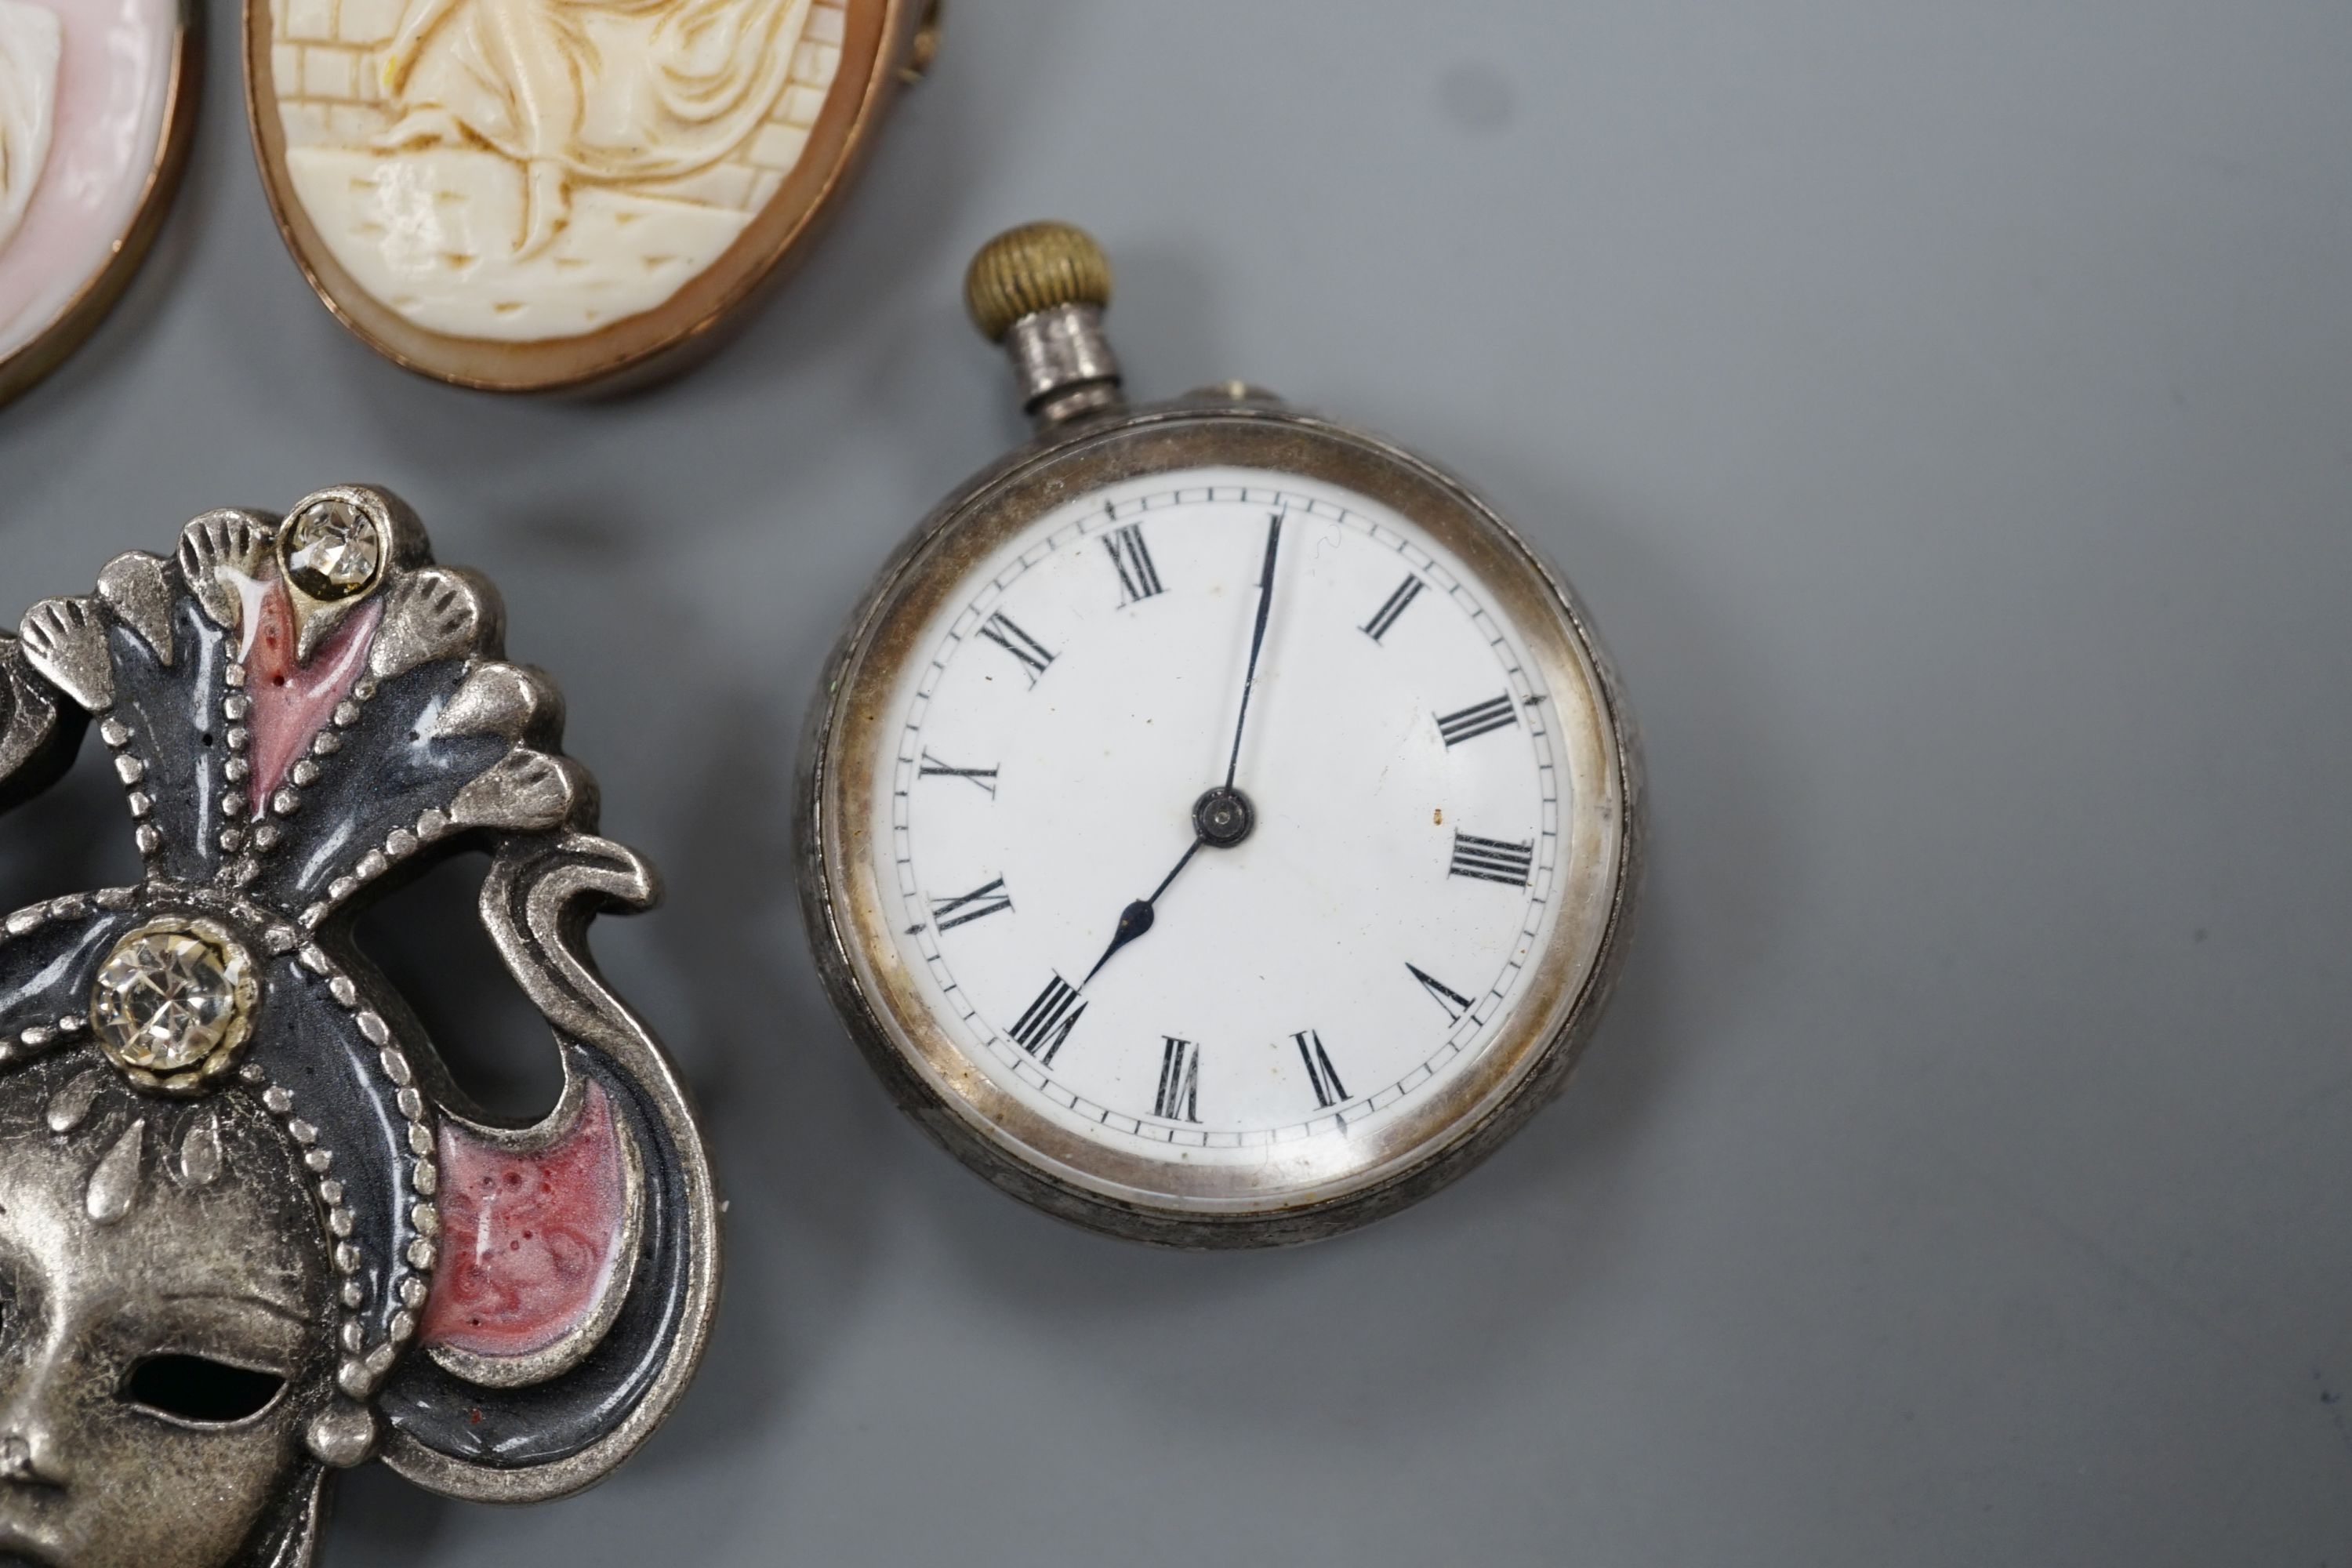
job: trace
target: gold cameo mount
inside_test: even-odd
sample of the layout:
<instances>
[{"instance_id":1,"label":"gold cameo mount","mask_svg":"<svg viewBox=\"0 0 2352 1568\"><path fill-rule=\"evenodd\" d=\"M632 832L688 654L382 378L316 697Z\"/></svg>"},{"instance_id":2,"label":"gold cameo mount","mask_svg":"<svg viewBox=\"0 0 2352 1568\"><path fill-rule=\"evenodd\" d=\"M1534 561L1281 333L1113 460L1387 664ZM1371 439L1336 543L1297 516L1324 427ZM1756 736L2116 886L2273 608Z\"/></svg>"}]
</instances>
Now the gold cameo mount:
<instances>
[{"instance_id":1,"label":"gold cameo mount","mask_svg":"<svg viewBox=\"0 0 2352 1568\"><path fill-rule=\"evenodd\" d=\"M848 186L898 88L920 76L937 50L940 0L245 0L248 120L270 205L289 250L324 304L348 329L396 364L449 384L504 393L624 387L674 374L716 343L718 327L784 275Z\"/></svg>"},{"instance_id":2,"label":"gold cameo mount","mask_svg":"<svg viewBox=\"0 0 2352 1568\"><path fill-rule=\"evenodd\" d=\"M0 404L7 403L58 368L95 331L137 275L170 209L189 148L202 74L201 13L193 0L126 0L106 8L58 0L0 0Z\"/></svg>"}]
</instances>

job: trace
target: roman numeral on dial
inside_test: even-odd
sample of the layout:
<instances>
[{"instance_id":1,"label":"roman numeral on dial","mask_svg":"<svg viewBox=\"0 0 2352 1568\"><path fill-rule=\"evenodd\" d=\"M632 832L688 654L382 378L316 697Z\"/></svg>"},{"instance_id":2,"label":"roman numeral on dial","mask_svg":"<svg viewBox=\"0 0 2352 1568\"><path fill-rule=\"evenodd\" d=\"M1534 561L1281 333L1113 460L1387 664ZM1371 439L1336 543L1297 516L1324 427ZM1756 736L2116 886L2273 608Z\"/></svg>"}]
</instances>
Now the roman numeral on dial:
<instances>
[{"instance_id":1,"label":"roman numeral on dial","mask_svg":"<svg viewBox=\"0 0 2352 1568\"><path fill-rule=\"evenodd\" d=\"M1164 1036L1163 1062L1152 1114L1166 1120L1181 1120L1198 1124L1198 1082L1201 1050L1196 1043Z\"/></svg>"},{"instance_id":2,"label":"roman numeral on dial","mask_svg":"<svg viewBox=\"0 0 2352 1568\"><path fill-rule=\"evenodd\" d=\"M934 756L926 748L921 754L919 765L919 777L940 776L964 779L985 791L992 799L995 795L998 768L963 768L950 765Z\"/></svg>"},{"instance_id":3,"label":"roman numeral on dial","mask_svg":"<svg viewBox=\"0 0 2352 1568\"><path fill-rule=\"evenodd\" d=\"M1472 1000L1453 989L1408 961L1407 969L1423 989L1446 1013L1450 1022L1456 1022L1474 1006Z\"/></svg>"},{"instance_id":4,"label":"roman numeral on dial","mask_svg":"<svg viewBox=\"0 0 2352 1568\"><path fill-rule=\"evenodd\" d=\"M1003 892L1003 879L999 878L970 892L946 899L932 899L933 916L937 928L942 933L956 927L1013 908L1012 900Z\"/></svg>"},{"instance_id":5,"label":"roman numeral on dial","mask_svg":"<svg viewBox=\"0 0 2352 1568\"><path fill-rule=\"evenodd\" d=\"M1516 710L1511 696L1505 694L1448 715L1441 716L1436 721L1446 747L1450 748L1489 732L1517 724Z\"/></svg>"},{"instance_id":6,"label":"roman numeral on dial","mask_svg":"<svg viewBox=\"0 0 2352 1568\"><path fill-rule=\"evenodd\" d=\"M1360 628L1378 644L1423 590L1425 584L1420 577L1409 574L1376 612L1370 620Z\"/></svg>"},{"instance_id":7,"label":"roman numeral on dial","mask_svg":"<svg viewBox=\"0 0 2352 1568\"><path fill-rule=\"evenodd\" d=\"M979 634L1011 654L1022 667L1032 689L1056 657L1000 611L989 616L979 629Z\"/></svg>"},{"instance_id":8,"label":"roman numeral on dial","mask_svg":"<svg viewBox=\"0 0 2352 1568\"><path fill-rule=\"evenodd\" d=\"M1087 1005L1079 994L1056 973L1008 1032L1012 1038L1042 1063L1049 1067Z\"/></svg>"},{"instance_id":9,"label":"roman numeral on dial","mask_svg":"<svg viewBox=\"0 0 2352 1568\"><path fill-rule=\"evenodd\" d=\"M1524 888L1528 885L1534 856L1534 842L1514 843L1469 835L1456 828L1449 874Z\"/></svg>"},{"instance_id":10,"label":"roman numeral on dial","mask_svg":"<svg viewBox=\"0 0 2352 1568\"><path fill-rule=\"evenodd\" d=\"M1159 595L1164 590L1139 524L1127 524L1102 537L1102 542L1117 568L1121 587L1121 607Z\"/></svg>"},{"instance_id":11,"label":"roman numeral on dial","mask_svg":"<svg viewBox=\"0 0 2352 1568\"><path fill-rule=\"evenodd\" d=\"M1317 1032L1312 1029L1294 1034L1294 1037L1319 1108L1328 1109L1345 1100L1348 1095Z\"/></svg>"}]
</instances>

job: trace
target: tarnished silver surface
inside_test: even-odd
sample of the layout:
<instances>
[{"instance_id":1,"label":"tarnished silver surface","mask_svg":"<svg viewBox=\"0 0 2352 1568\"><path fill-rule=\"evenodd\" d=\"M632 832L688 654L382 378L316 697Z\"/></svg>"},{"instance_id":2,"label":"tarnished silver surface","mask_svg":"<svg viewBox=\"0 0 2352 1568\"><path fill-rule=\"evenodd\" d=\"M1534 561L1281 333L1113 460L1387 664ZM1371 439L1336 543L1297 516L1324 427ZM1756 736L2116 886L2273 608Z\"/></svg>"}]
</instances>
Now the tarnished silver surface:
<instances>
[{"instance_id":1,"label":"tarnished silver surface","mask_svg":"<svg viewBox=\"0 0 2352 1568\"><path fill-rule=\"evenodd\" d=\"M394 497L344 486L304 500L373 529L305 559L310 591L293 582L277 521L258 512L214 511L188 525L173 561L134 552L109 563L95 596L43 601L1 646L0 804L53 780L94 718L123 790L147 875L139 886L47 899L0 921L0 1558L77 1568L302 1568L314 1552L329 1473L378 1458L429 1489L478 1500L531 1501L589 1486L628 1455L673 1409L702 1352L718 1290L717 1203L698 1129L658 1043L596 974L583 942L593 911L649 907L657 883L640 857L596 836L593 779L561 751L562 699L543 673L503 662L497 595L476 574L433 565L422 527ZM527 1126L494 1125L456 1090L413 1015L358 950L351 928L368 902L427 863L470 846L490 852L481 914L496 948L552 1031L565 1075L560 1103ZM584 1282L502 1258L540 1237L604 1264ZM450 1166L509 1192L450 1192Z\"/></svg>"},{"instance_id":2,"label":"tarnished silver surface","mask_svg":"<svg viewBox=\"0 0 2352 1568\"><path fill-rule=\"evenodd\" d=\"M1602 1012L1622 965L1643 860L1645 813L1638 742L1614 672L1572 590L1497 512L1452 476L1388 441L1296 409L1240 383L1172 403L1126 409L1114 382L1109 403L1040 422L1041 435L968 482L916 531L853 614L828 664L808 721L796 805L801 890L820 976L849 1030L901 1108L946 1148L997 1187L1061 1217L1118 1237L1193 1248L1283 1245L1336 1235L1410 1205L1474 1167L1559 1091ZM1129 478L1213 465L1312 476L1390 504L1480 569L1483 588L1507 610L1554 693L1580 693L1593 712L1591 878L1565 904L1554 936L1529 972L1529 997L1475 1068L1385 1129L1351 1138L1348 1173L1307 1190L1270 1188L1245 1173L1185 1174L1061 1129L977 1070L893 959L860 824L872 820L874 732L931 605L968 569L1049 510ZM1099 336L1098 308L1061 303L1014 321L1005 336L1026 396L1058 372L1031 368L1037 343L1067 342L1078 320Z\"/></svg>"}]
</instances>

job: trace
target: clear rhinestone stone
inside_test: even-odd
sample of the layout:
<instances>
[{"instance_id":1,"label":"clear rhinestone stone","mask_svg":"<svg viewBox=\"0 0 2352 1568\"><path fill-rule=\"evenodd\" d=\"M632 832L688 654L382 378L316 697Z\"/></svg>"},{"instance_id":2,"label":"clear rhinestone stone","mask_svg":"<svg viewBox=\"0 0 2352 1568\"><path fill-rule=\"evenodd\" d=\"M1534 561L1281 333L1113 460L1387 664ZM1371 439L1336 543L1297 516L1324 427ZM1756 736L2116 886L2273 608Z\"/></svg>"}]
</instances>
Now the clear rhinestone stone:
<instances>
[{"instance_id":1,"label":"clear rhinestone stone","mask_svg":"<svg viewBox=\"0 0 2352 1568\"><path fill-rule=\"evenodd\" d=\"M382 541L373 520L358 508L341 500L326 498L306 508L290 523L285 555L286 568L295 585L313 598L326 600L344 599L363 590L374 580L383 560Z\"/></svg>"},{"instance_id":2,"label":"clear rhinestone stone","mask_svg":"<svg viewBox=\"0 0 2352 1568\"><path fill-rule=\"evenodd\" d=\"M233 1041L245 1021L247 960L232 943L184 927L162 925L141 928L121 938L100 969L91 993L90 1023L106 1052L122 1065L164 1073L176 1072L197 1064Z\"/></svg>"}]
</instances>

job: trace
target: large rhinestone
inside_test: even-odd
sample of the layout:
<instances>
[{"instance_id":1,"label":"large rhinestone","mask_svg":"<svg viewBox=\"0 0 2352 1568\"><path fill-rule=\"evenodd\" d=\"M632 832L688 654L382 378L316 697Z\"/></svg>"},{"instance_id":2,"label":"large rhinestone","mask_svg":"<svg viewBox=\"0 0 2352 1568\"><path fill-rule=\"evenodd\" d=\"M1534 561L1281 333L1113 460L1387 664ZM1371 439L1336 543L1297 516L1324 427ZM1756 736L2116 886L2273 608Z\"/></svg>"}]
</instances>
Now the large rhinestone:
<instances>
[{"instance_id":1,"label":"large rhinestone","mask_svg":"<svg viewBox=\"0 0 2352 1568\"><path fill-rule=\"evenodd\" d=\"M160 1074L179 1072L236 1045L243 1037L255 992L247 956L223 932L205 932L190 924L153 922L121 938L100 967L93 986L89 1020L102 1047L121 1065Z\"/></svg>"},{"instance_id":2,"label":"large rhinestone","mask_svg":"<svg viewBox=\"0 0 2352 1568\"><path fill-rule=\"evenodd\" d=\"M348 597L367 588L374 581L383 560L383 542L374 521L360 507L338 499L329 498L313 502L290 521L285 554L286 569L295 586L314 599L332 601Z\"/></svg>"}]
</instances>

